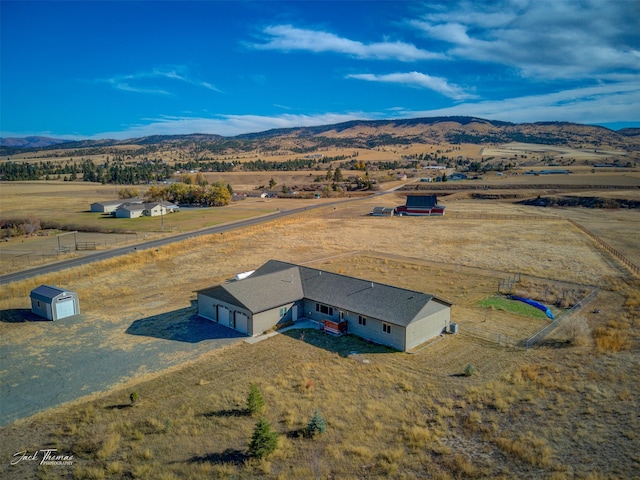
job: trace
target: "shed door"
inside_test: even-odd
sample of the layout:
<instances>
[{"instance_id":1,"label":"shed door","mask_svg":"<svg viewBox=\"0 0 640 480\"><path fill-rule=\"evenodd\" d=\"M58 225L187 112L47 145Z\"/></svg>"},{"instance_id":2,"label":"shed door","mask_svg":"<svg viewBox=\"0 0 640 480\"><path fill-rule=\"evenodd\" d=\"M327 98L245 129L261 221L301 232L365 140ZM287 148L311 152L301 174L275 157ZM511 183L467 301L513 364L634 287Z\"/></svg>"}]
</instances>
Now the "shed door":
<instances>
[{"instance_id":1,"label":"shed door","mask_svg":"<svg viewBox=\"0 0 640 480\"><path fill-rule=\"evenodd\" d=\"M56 303L56 318L59 319L75 315L74 302L72 298L67 300L61 301Z\"/></svg>"},{"instance_id":2,"label":"shed door","mask_svg":"<svg viewBox=\"0 0 640 480\"><path fill-rule=\"evenodd\" d=\"M235 329L243 333L247 334L248 332L248 317L242 313L240 312L236 312L235 315Z\"/></svg>"}]
</instances>

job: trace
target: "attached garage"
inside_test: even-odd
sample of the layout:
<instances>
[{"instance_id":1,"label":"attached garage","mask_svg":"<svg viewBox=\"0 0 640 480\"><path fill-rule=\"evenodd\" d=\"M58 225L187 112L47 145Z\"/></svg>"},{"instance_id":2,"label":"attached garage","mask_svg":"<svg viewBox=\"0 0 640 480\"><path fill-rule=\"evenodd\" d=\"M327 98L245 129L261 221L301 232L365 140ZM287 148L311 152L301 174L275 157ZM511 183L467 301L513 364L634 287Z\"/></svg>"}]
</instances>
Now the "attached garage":
<instances>
[{"instance_id":1,"label":"attached garage","mask_svg":"<svg viewBox=\"0 0 640 480\"><path fill-rule=\"evenodd\" d=\"M52 321L58 320L80 314L79 299L77 293L52 286L42 285L31 291L30 295L32 308L32 312L37 315Z\"/></svg>"}]
</instances>

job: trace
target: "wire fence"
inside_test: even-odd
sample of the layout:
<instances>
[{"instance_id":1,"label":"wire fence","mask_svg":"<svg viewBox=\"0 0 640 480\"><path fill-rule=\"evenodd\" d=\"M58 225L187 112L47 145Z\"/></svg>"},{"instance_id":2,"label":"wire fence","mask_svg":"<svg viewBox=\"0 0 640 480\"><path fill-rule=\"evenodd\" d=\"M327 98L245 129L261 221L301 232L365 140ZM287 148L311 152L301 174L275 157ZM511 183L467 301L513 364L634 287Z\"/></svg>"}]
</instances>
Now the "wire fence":
<instances>
[{"instance_id":1,"label":"wire fence","mask_svg":"<svg viewBox=\"0 0 640 480\"><path fill-rule=\"evenodd\" d=\"M503 346L515 347L522 344L522 340L512 337L500 332L489 331L471 326L465 326L462 332L476 338L479 338Z\"/></svg>"},{"instance_id":2,"label":"wire fence","mask_svg":"<svg viewBox=\"0 0 640 480\"><path fill-rule=\"evenodd\" d=\"M555 216L533 215L505 214L497 214L473 213L447 212L445 216L456 219L483 220L509 220L540 221L562 221L565 219Z\"/></svg>"},{"instance_id":3,"label":"wire fence","mask_svg":"<svg viewBox=\"0 0 640 480\"><path fill-rule=\"evenodd\" d=\"M48 264L77 255L83 255L90 251L117 247L134 244L143 239L154 238L158 235L133 233L127 234L101 234L90 232L68 232L74 234L47 235L37 241L47 243L41 243L28 249L24 248L23 244L17 237L3 244L0 250L0 273L4 274L14 272L23 269Z\"/></svg>"},{"instance_id":4,"label":"wire fence","mask_svg":"<svg viewBox=\"0 0 640 480\"><path fill-rule=\"evenodd\" d=\"M524 347L528 349L534 346L544 339L544 338L558 326L562 320L574 314L581 309L595 298L600 290L600 287L596 287L593 291L570 309L560 314L548 325L524 341Z\"/></svg>"},{"instance_id":5,"label":"wire fence","mask_svg":"<svg viewBox=\"0 0 640 480\"><path fill-rule=\"evenodd\" d=\"M566 190L627 190L639 188L635 186L625 185L599 185L566 183L540 184L514 183L504 184L499 183L493 184L474 184L468 181L459 183L455 182L435 183L425 183L406 185L397 191L401 193L419 191L447 191L470 190L555 190L559 189Z\"/></svg>"}]
</instances>

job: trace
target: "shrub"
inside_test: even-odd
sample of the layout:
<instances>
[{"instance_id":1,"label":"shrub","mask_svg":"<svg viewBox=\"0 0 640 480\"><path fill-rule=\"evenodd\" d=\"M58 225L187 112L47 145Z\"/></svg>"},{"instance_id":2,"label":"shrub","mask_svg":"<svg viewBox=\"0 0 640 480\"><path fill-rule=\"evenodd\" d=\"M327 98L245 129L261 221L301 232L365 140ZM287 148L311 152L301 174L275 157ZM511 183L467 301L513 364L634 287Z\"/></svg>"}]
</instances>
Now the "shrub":
<instances>
[{"instance_id":1,"label":"shrub","mask_svg":"<svg viewBox=\"0 0 640 480\"><path fill-rule=\"evenodd\" d=\"M131 392L129 397L132 405L136 403L139 399L139 397L138 393L134 391L135 392Z\"/></svg>"},{"instance_id":2,"label":"shrub","mask_svg":"<svg viewBox=\"0 0 640 480\"><path fill-rule=\"evenodd\" d=\"M463 374L465 375L463 376L469 377L475 374L475 370L473 366L470 364L468 364L465 368Z\"/></svg>"},{"instance_id":3,"label":"shrub","mask_svg":"<svg viewBox=\"0 0 640 480\"><path fill-rule=\"evenodd\" d=\"M262 413L264 409L264 401L261 393L258 388L256 384L251 384L250 390L247 399L247 409L250 414L253 415Z\"/></svg>"},{"instance_id":4,"label":"shrub","mask_svg":"<svg viewBox=\"0 0 640 480\"><path fill-rule=\"evenodd\" d=\"M583 346L588 345L590 341L591 331L586 319L582 316L574 315L562 320L560 324L560 333L565 336L570 344L578 346Z\"/></svg>"},{"instance_id":5,"label":"shrub","mask_svg":"<svg viewBox=\"0 0 640 480\"><path fill-rule=\"evenodd\" d=\"M316 409L307 426L306 431L307 436L313 438L315 435L327 432L326 431L326 422L324 418L320 415L317 409Z\"/></svg>"},{"instance_id":6,"label":"shrub","mask_svg":"<svg viewBox=\"0 0 640 480\"><path fill-rule=\"evenodd\" d=\"M255 427L250 443L249 442L248 454L253 457L261 459L264 458L276 450L278 442L278 436L276 432L272 430L271 425L264 418L260 418Z\"/></svg>"}]
</instances>

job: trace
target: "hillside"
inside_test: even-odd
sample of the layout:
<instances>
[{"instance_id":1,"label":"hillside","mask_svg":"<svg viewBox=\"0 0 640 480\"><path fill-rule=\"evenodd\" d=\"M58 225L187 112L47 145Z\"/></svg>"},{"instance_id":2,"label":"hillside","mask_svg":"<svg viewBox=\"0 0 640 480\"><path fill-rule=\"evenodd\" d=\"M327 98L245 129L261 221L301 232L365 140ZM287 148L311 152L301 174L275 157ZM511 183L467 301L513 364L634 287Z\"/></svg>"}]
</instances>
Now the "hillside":
<instances>
[{"instance_id":1,"label":"hillside","mask_svg":"<svg viewBox=\"0 0 640 480\"><path fill-rule=\"evenodd\" d=\"M23 137L19 138L15 137L8 137L6 138L0 137L0 147L4 147L20 149L30 149L47 147L69 142L69 140L51 138L40 136L31 136L27 137Z\"/></svg>"},{"instance_id":2,"label":"hillside","mask_svg":"<svg viewBox=\"0 0 640 480\"><path fill-rule=\"evenodd\" d=\"M516 124L473 117L436 117L397 120L351 121L332 125L279 129L228 137L213 134L159 135L123 140L87 140L70 142L62 140L29 137L25 139L0 139L0 155L8 155L32 150L53 149L87 149L86 155L104 153L93 149L120 146L142 146L160 148L192 148L196 146L216 154L228 154L255 150L268 151L286 150L293 153L305 153L324 148L374 148L389 145L430 144L496 144L512 142L531 143L586 148L611 147L629 151L640 149L640 137L635 129L628 129L618 132L602 127L560 122L547 122Z\"/></svg>"}]
</instances>

